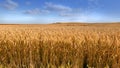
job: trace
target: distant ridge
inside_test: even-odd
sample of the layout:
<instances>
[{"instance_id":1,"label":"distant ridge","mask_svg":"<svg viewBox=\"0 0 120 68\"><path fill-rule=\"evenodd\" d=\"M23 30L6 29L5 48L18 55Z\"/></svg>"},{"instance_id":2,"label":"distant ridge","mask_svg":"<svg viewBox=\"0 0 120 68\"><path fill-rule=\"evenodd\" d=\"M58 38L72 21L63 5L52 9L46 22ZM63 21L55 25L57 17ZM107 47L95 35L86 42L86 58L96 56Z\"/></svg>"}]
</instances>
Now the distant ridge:
<instances>
[{"instance_id":1,"label":"distant ridge","mask_svg":"<svg viewBox=\"0 0 120 68\"><path fill-rule=\"evenodd\" d=\"M114 26L118 25L119 27L120 23L120 22L107 22L95 23L82 22L58 22L50 24L52 25L56 25L69 26L101 26L99 27L108 26Z\"/></svg>"},{"instance_id":2,"label":"distant ridge","mask_svg":"<svg viewBox=\"0 0 120 68\"><path fill-rule=\"evenodd\" d=\"M0 25L46 25L59 24L70 24L68 25L73 24L78 24L76 25L80 24L78 25L83 24L90 24L88 25L93 24L120 24L120 22L95 22L97 23L93 22L94 23L88 22L57 22L53 23L50 23L46 24L42 23L38 24L40 23L34 24L36 23L24 24L18 24L20 23L12 24L8 24L4 23L6 24L2 23Z\"/></svg>"},{"instance_id":3,"label":"distant ridge","mask_svg":"<svg viewBox=\"0 0 120 68\"><path fill-rule=\"evenodd\" d=\"M52 24L120 24L120 22L92 22L94 23L90 22L56 22Z\"/></svg>"}]
</instances>

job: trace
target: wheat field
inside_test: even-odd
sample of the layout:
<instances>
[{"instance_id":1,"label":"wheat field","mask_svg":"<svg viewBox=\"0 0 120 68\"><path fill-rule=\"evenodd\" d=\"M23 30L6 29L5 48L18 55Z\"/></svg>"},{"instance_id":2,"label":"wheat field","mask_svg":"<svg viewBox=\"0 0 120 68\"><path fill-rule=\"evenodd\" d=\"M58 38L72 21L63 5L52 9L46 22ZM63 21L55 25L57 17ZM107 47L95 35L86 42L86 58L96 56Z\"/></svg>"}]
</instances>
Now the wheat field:
<instances>
[{"instance_id":1,"label":"wheat field","mask_svg":"<svg viewBox=\"0 0 120 68\"><path fill-rule=\"evenodd\" d=\"M8 25L0 25L0 68L120 68L120 25L119 23L109 24L102 24L104 23L98 24L77 24L79 23L71 24L66 23L64 24L58 24L34 25Z\"/></svg>"}]
</instances>

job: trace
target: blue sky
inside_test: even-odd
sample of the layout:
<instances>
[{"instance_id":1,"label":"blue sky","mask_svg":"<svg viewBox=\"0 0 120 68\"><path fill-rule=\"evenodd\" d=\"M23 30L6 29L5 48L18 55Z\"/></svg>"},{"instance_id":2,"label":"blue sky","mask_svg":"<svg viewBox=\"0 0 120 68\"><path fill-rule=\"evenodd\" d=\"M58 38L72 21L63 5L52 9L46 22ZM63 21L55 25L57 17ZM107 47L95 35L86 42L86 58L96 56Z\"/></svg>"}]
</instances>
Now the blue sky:
<instances>
[{"instance_id":1,"label":"blue sky","mask_svg":"<svg viewBox=\"0 0 120 68\"><path fill-rule=\"evenodd\" d=\"M0 23L10 23L21 24L28 23L26 24L37 23L46 23L63 22L120 22L120 0L0 0Z\"/></svg>"}]
</instances>

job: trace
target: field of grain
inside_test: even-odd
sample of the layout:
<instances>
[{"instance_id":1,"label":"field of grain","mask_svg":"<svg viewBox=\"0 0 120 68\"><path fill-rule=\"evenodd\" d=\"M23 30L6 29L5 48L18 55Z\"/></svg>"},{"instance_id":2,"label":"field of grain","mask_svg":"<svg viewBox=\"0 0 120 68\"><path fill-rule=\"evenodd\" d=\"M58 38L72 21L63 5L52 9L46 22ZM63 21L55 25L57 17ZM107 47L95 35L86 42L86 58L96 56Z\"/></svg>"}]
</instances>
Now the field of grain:
<instances>
[{"instance_id":1,"label":"field of grain","mask_svg":"<svg viewBox=\"0 0 120 68\"><path fill-rule=\"evenodd\" d=\"M119 23L113 24L77 24L79 23L73 24L68 23L70 24L65 23L67 24L56 24L36 25L0 25L0 68L120 68L120 25Z\"/></svg>"}]
</instances>

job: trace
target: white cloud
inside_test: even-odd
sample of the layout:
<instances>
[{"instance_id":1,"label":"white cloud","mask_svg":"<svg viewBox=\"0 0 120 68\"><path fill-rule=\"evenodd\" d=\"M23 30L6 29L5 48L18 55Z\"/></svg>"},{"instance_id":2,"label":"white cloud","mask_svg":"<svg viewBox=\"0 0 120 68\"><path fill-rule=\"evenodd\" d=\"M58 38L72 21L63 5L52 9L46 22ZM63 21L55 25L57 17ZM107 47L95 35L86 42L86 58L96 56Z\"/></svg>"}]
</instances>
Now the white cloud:
<instances>
[{"instance_id":1,"label":"white cloud","mask_svg":"<svg viewBox=\"0 0 120 68\"><path fill-rule=\"evenodd\" d=\"M83 10L79 8L73 8L75 9L71 9L73 10L69 12L62 12L58 15L60 16L65 17L77 16L81 16L83 14ZM84 13L85 13L85 12L84 11Z\"/></svg>"},{"instance_id":2,"label":"white cloud","mask_svg":"<svg viewBox=\"0 0 120 68\"><path fill-rule=\"evenodd\" d=\"M72 7L71 9L70 7L58 4L55 4L50 2L46 2L45 4L45 8L51 11L64 12L72 11Z\"/></svg>"},{"instance_id":3,"label":"white cloud","mask_svg":"<svg viewBox=\"0 0 120 68\"><path fill-rule=\"evenodd\" d=\"M67 17L76 16L80 16L82 14L80 13L60 13L59 15L63 17Z\"/></svg>"},{"instance_id":4,"label":"white cloud","mask_svg":"<svg viewBox=\"0 0 120 68\"><path fill-rule=\"evenodd\" d=\"M6 0L4 4L3 3L3 7L8 8L6 9L12 10L18 7L18 3L15 2L11 0Z\"/></svg>"},{"instance_id":5,"label":"white cloud","mask_svg":"<svg viewBox=\"0 0 120 68\"><path fill-rule=\"evenodd\" d=\"M30 14L34 15L45 14L53 13L60 16L75 16L79 14L81 9L74 9L68 6L66 6L59 4L54 4L50 2L45 2L44 8L40 9L41 8L30 9L23 12L26 14Z\"/></svg>"},{"instance_id":6,"label":"white cloud","mask_svg":"<svg viewBox=\"0 0 120 68\"><path fill-rule=\"evenodd\" d=\"M45 13L49 13L49 11L47 10L41 10L38 8L33 9L24 11L25 14L29 14L36 15Z\"/></svg>"},{"instance_id":7,"label":"white cloud","mask_svg":"<svg viewBox=\"0 0 120 68\"><path fill-rule=\"evenodd\" d=\"M31 10L27 10L23 13L30 14L40 14L41 12L42 11L37 8Z\"/></svg>"},{"instance_id":8,"label":"white cloud","mask_svg":"<svg viewBox=\"0 0 120 68\"><path fill-rule=\"evenodd\" d=\"M49 10L50 12L54 12L53 13L62 17L67 17L71 16L69 17L76 16L80 16L82 13L81 9L82 10L81 8L72 8L69 6L67 6L59 4L55 4L50 2L46 2L45 5L45 9Z\"/></svg>"},{"instance_id":9,"label":"white cloud","mask_svg":"<svg viewBox=\"0 0 120 68\"><path fill-rule=\"evenodd\" d=\"M97 8L103 5L101 4L99 4L99 0L88 0L88 10L92 10Z\"/></svg>"}]
</instances>

